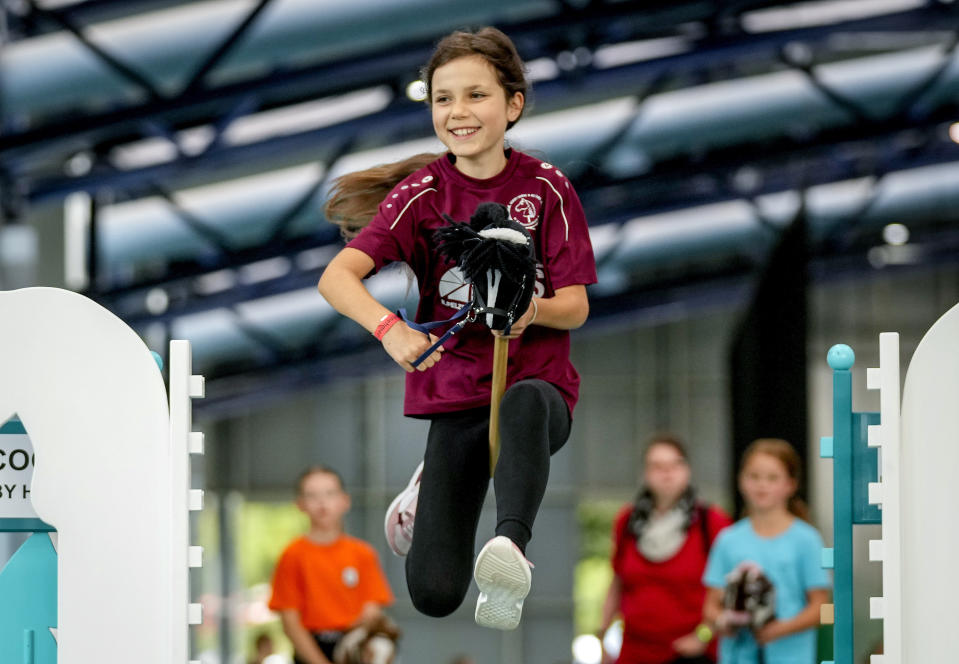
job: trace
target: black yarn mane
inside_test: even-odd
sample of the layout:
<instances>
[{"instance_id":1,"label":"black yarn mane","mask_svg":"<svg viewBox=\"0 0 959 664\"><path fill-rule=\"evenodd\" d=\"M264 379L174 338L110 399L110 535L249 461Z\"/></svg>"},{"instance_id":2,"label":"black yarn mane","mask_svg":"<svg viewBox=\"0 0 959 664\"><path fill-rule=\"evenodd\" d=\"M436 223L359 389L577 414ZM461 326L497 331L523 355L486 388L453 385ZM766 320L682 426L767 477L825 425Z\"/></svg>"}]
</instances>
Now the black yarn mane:
<instances>
[{"instance_id":1,"label":"black yarn mane","mask_svg":"<svg viewBox=\"0 0 959 664\"><path fill-rule=\"evenodd\" d=\"M491 270L498 270L505 281L509 282L512 295L508 309L501 302L496 304L496 313L507 318L507 327L528 308L535 282L535 257L529 232L517 223L509 219L507 208L499 203L484 202L478 205L468 223L454 221L447 215L443 215L450 225L436 230L434 235L440 254L459 266L466 280L474 285L474 292L484 284L484 275ZM508 228L522 233L526 238L526 244L519 244L498 238L481 236L480 231L495 228ZM485 303L485 294L478 294L483 298Z\"/></svg>"},{"instance_id":2,"label":"black yarn mane","mask_svg":"<svg viewBox=\"0 0 959 664\"><path fill-rule=\"evenodd\" d=\"M473 283L490 269L499 269L504 277L517 285L521 284L532 257L530 246L519 245L494 238L486 238L480 235L479 231L489 228L512 228L505 206L497 203L481 203L471 217L468 223L455 222L447 215L443 215L451 225L438 229L434 235L438 243L440 253L459 266L468 280Z\"/></svg>"}]
</instances>

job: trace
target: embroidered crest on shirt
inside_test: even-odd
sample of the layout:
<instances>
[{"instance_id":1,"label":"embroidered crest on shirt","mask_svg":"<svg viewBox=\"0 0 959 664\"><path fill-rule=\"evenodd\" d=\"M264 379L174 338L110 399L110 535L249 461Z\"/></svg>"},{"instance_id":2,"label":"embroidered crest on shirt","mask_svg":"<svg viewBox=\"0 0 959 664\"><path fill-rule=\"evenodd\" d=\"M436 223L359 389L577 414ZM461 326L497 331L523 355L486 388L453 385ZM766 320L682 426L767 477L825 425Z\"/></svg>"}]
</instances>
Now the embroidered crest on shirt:
<instances>
[{"instance_id":1,"label":"embroidered crest on shirt","mask_svg":"<svg viewBox=\"0 0 959 664\"><path fill-rule=\"evenodd\" d=\"M341 573L341 579L344 585L349 588L353 588L357 586L359 582L359 572L355 567L349 566L343 569Z\"/></svg>"},{"instance_id":2,"label":"embroidered crest on shirt","mask_svg":"<svg viewBox=\"0 0 959 664\"><path fill-rule=\"evenodd\" d=\"M509 215L512 220L518 222L525 228L529 230L536 228L539 222L540 210L542 206L542 198L536 194L520 194L515 197L509 202L508 207Z\"/></svg>"},{"instance_id":3,"label":"embroidered crest on shirt","mask_svg":"<svg viewBox=\"0 0 959 664\"><path fill-rule=\"evenodd\" d=\"M464 305L472 301L472 285L466 281L465 277L459 267L453 267L445 273L441 278L439 286L439 294L441 303L445 306L454 309L459 309Z\"/></svg>"}]
</instances>

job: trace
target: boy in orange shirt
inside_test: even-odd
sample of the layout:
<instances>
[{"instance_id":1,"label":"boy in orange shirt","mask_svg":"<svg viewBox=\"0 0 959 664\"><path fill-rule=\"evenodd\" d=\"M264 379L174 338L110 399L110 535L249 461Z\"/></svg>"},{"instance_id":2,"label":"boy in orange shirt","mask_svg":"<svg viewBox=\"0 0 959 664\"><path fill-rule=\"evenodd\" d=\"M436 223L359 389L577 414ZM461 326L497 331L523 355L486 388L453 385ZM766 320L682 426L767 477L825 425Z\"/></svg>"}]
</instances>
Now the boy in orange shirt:
<instances>
[{"instance_id":1,"label":"boy in orange shirt","mask_svg":"<svg viewBox=\"0 0 959 664\"><path fill-rule=\"evenodd\" d=\"M343 518L350 507L350 499L337 472L325 466L312 466L298 479L296 505L310 518L309 532L290 543L281 556L274 573L272 596L268 606L280 614L284 631L293 644L296 664L330 664L333 660L333 650L346 631L362 623L370 623L382 616L382 608L392 603L394 598L382 571L376 551L368 543L343 533Z\"/></svg>"}]
</instances>

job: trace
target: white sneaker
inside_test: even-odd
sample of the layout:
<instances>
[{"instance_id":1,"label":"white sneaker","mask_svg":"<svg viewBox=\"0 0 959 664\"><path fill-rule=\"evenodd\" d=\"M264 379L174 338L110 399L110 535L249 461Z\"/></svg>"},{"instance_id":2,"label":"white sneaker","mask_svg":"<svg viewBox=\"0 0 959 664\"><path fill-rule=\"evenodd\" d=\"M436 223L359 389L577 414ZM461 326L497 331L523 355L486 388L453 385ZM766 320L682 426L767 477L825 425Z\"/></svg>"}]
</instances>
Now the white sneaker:
<instances>
[{"instance_id":1,"label":"white sneaker","mask_svg":"<svg viewBox=\"0 0 959 664\"><path fill-rule=\"evenodd\" d=\"M516 545L506 536L496 536L485 545L477 556L474 572L474 577L480 592L475 612L475 620L478 625L485 627L504 630L512 630L518 626L521 618L524 600L531 588L531 564Z\"/></svg>"},{"instance_id":2,"label":"white sneaker","mask_svg":"<svg viewBox=\"0 0 959 664\"><path fill-rule=\"evenodd\" d=\"M424 464L422 460L414 472L406 488L394 498L386 513L384 527L388 546L395 555L402 557L407 555L412 542L413 532L413 527L418 499L419 486Z\"/></svg>"}]
</instances>

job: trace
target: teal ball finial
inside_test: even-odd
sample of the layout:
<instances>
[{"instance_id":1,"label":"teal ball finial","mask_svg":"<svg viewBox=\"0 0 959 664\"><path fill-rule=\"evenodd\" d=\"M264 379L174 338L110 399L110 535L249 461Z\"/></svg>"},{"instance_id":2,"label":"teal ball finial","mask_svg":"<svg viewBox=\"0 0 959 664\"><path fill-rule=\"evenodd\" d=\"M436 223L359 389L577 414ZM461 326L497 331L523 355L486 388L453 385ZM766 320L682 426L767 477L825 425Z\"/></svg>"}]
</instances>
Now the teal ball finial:
<instances>
[{"instance_id":1,"label":"teal ball finial","mask_svg":"<svg viewBox=\"0 0 959 664\"><path fill-rule=\"evenodd\" d=\"M830 367L835 370L847 370L851 368L855 361L855 355L853 349L849 346L845 344L838 344L829 349L827 356L827 361Z\"/></svg>"},{"instance_id":2,"label":"teal ball finial","mask_svg":"<svg viewBox=\"0 0 959 664\"><path fill-rule=\"evenodd\" d=\"M163 359L160 354L155 351L151 351L151 354L158 367L162 372L164 365Z\"/></svg>"}]
</instances>

